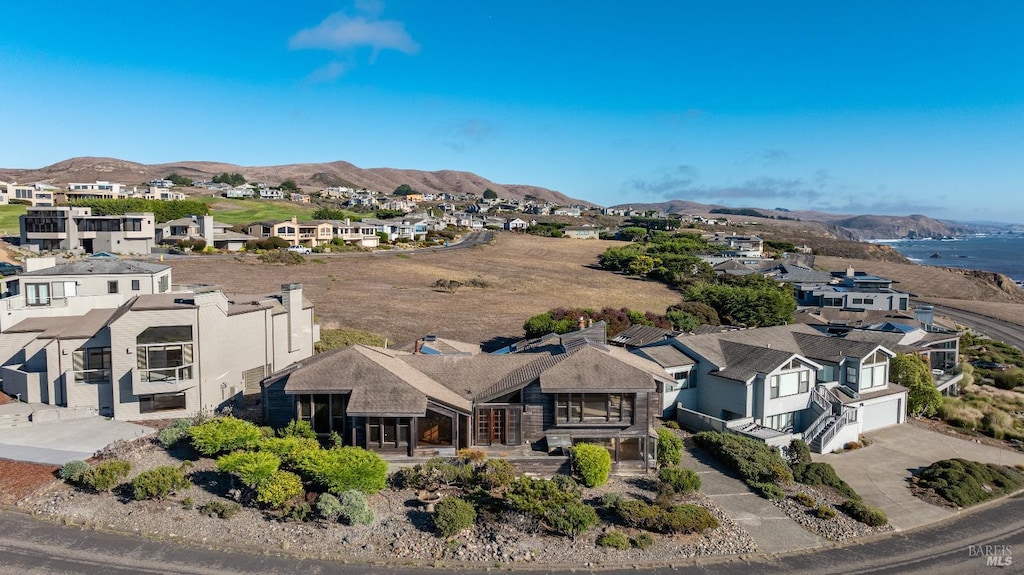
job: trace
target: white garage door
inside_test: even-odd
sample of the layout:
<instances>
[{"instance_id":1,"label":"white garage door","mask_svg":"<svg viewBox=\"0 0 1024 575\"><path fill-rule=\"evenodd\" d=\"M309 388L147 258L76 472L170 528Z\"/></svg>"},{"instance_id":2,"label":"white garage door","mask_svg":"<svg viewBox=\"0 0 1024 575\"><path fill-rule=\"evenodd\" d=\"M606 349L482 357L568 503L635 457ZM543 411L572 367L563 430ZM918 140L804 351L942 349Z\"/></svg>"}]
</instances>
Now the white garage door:
<instances>
[{"instance_id":1,"label":"white garage door","mask_svg":"<svg viewBox=\"0 0 1024 575\"><path fill-rule=\"evenodd\" d=\"M866 432L876 429L896 424L899 422L899 414L902 409L902 398L894 398L893 400L866 406L862 409L863 425L862 430Z\"/></svg>"}]
</instances>

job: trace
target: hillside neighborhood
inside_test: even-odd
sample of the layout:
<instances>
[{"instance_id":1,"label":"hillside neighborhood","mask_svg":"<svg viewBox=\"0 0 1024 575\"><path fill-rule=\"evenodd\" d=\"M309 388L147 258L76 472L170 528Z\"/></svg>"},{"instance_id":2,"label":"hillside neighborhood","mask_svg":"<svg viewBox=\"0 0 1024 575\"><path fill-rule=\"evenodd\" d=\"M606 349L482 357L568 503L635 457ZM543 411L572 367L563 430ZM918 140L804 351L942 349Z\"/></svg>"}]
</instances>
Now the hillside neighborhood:
<instances>
[{"instance_id":1,"label":"hillside neighborhood","mask_svg":"<svg viewBox=\"0 0 1024 575\"><path fill-rule=\"evenodd\" d=\"M188 541L217 540L223 521L245 537L316 556L422 561L540 563L564 561L586 537L595 564L803 550L925 525L986 499L1024 487L1019 418L1010 415L1024 360L1019 351L951 321L891 279L853 268L822 270L808 244L784 240L745 219L556 203L535 198L499 198L496 193L420 193L408 186L388 194L345 185L306 191L298 185L189 180L171 174L144 187L116 183L0 184L0 204L23 211L7 252L15 256L0 278L0 458L52 466L59 477L23 494L17 505L65 521L97 522L167 537L176 521L196 522ZM396 340L329 342L318 301L291 275L296 266L324 264L326 254L358 276L359 256L395 253L394 274L422 250L454 259L469 235L486 230L502 239L536 235L535 241L608 245L596 261L571 262L634 282L658 282L682 301L666 310L562 309L523 319L525 336L494 333L487 342L446 338L440 311L436 333L405 332ZM281 289L251 294L247 286L175 282L175 261L205 260L252 265L274 277ZM300 215L220 222L219 202L245 202L244 206L308 206ZM965 405L1001 387L983 425L961 426ZM989 480L957 492L936 479L949 471ZM431 288L454 295L463 281L441 278ZM477 277L477 289L500 289Z\"/></svg>"}]
</instances>

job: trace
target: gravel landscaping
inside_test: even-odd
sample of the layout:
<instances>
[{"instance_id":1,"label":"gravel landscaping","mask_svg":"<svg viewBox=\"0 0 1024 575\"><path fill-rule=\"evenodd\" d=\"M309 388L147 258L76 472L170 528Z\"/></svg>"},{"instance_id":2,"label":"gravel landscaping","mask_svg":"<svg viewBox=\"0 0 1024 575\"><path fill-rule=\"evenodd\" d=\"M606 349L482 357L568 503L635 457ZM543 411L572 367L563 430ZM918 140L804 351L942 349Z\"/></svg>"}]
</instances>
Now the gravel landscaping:
<instances>
[{"instance_id":1,"label":"gravel landscaping","mask_svg":"<svg viewBox=\"0 0 1024 575\"><path fill-rule=\"evenodd\" d=\"M831 541L840 542L864 536L894 531L890 524L880 527L872 527L851 518L837 508L845 499L827 487L815 487L794 483L784 488L786 495L783 499L774 500L773 504L785 512L790 518L809 531ZM799 492L813 498L817 505L826 505L835 512L834 517L826 519L817 517L815 507L808 507L794 498Z\"/></svg>"},{"instance_id":2,"label":"gravel landscaping","mask_svg":"<svg viewBox=\"0 0 1024 575\"><path fill-rule=\"evenodd\" d=\"M292 522L251 506L244 506L228 520L202 514L196 509L210 501L227 502L236 492L228 474L215 472L212 459L198 459L190 470L193 485L164 501L134 501L123 488L110 494L87 493L58 481L17 504L39 516L67 523L138 534L151 538L186 541L213 547L240 547L266 553L283 553L347 561L395 561L424 564L495 564L516 563L593 565L662 562L704 556L757 552L753 539L700 492L685 496L681 501L706 507L721 525L700 535L654 535L654 546L643 550L635 548L620 550L594 545L601 532L612 528L632 536L640 532L604 523L575 539L542 533L534 522L523 516L507 512L447 540L434 533L431 520L411 490L387 489L368 498L376 519L371 525L355 526L318 521ZM132 474L161 465L178 465L182 461L148 439L114 446L109 453L132 462ZM657 483L653 476L613 477L603 487L586 490L583 497L590 502L610 492L653 500Z\"/></svg>"}]
</instances>

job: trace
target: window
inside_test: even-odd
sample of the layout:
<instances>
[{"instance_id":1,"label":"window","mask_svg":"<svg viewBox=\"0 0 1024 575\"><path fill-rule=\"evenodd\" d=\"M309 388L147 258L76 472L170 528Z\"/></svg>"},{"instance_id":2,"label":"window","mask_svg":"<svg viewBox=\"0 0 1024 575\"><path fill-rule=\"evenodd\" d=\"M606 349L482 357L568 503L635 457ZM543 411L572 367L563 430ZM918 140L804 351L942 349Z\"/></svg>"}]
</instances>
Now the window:
<instances>
[{"instance_id":1,"label":"window","mask_svg":"<svg viewBox=\"0 0 1024 575\"><path fill-rule=\"evenodd\" d=\"M866 305L873 305L874 303L874 299L872 298L864 298L863 303Z\"/></svg>"},{"instance_id":2,"label":"window","mask_svg":"<svg viewBox=\"0 0 1024 575\"><path fill-rule=\"evenodd\" d=\"M110 280L112 281L108 281L108 293L111 294L117 294L118 292L118 282L115 280Z\"/></svg>"},{"instance_id":3,"label":"window","mask_svg":"<svg viewBox=\"0 0 1024 575\"><path fill-rule=\"evenodd\" d=\"M175 393L173 394L151 394L139 396L139 409L140 413L151 413L155 412L186 409L186 397L184 393Z\"/></svg>"},{"instance_id":4,"label":"window","mask_svg":"<svg viewBox=\"0 0 1024 575\"><path fill-rule=\"evenodd\" d=\"M26 291L26 304L32 306L44 306L49 304L50 300L50 284L47 283L30 284L25 285Z\"/></svg>"},{"instance_id":5,"label":"window","mask_svg":"<svg viewBox=\"0 0 1024 575\"><path fill-rule=\"evenodd\" d=\"M140 289L140 280L131 280L131 289L134 291L139 291Z\"/></svg>"},{"instance_id":6,"label":"window","mask_svg":"<svg viewBox=\"0 0 1024 575\"><path fill-rule=\"evenodd\" d=\"M74 379L75 383L92 384L110 381L111 357L111 347L92 347L75 350L72 357Z\"/></svg>"},{"instance_id":7,"label":"window","mask_svg":"<svg viewBox=\"0 0 1024 575\"><path fill-rule=\"evenodd\" d=\"M767 416L764 421L764 426L773 429L781 431L790 431L793 429L795 417L793 412Z\"/></svg>"},{"instance_id":8,"label":"window","mask_svg":"<svg viewBox=\"0 0 1024 575\"><path fill-rule=\"evenodd\" d=\"M857 378L858 372L857 366L846 366L846 383L851 386L856 386L857 382Z\"/></svg>"},{"instance_id":9,"label":"window","mask_svg":"<svg viewBox=\"0 0 1024 575\"><path fill-rule=\"evenodd\" d=\"M126 219L124 222L124 232L132 231L137 232L142 231L142 219Z\"/></svg>"},{"instance_id":10,"label":"window","mask_svg":"<svg viewBox=\"0 0 1024 575\"><path fill-rule=\"evenodd\" d=\"M192 378L193 348L191 326L158 326L148 328L137 337L137 367L140 372L141 382L164 382L173 383Z\"/></svg>"},{"instance_id":11,"label":"window","mask_svg":"<svg viewBox=\"0 0 1024 575\"><path fill-rule=\"evenodd\" d=\"M68 282L53 282L51 285L53 299L63 299L67 297L73 297L77 295L77 283L72 281Z\"/></svg>"},{"instance_id":12,"label":"window","mask_svg":"<svg viewBox=\"0 0 1024 575\"><path fill-rule=\"evenodd\" d=\"M689 377L689 372L683 371L672 374L677 384L674 389L689 389L695 387L695 383Z\"/></svg>"},{"instance_id":13,"label":"window","mask_svg":"<svg viewBox=\"0 0 1024 575\"><path fill-rule=\"evenodd\" d=\"M769 395L771 399L805 393L809 392L810 374L810 369L804 368L797 371L786 372L771 376L769 382ZM803 367L798 361L795 360L786 367L796 365Z\"/></svg>"},{"instance_id":14,"label":"window","mask_svg":"<svg viewBox=\"0 0 1024 575\"><path fill-rule=\"evenodd\" d=\"M779 385L779 376L771 376L770 381L770 398L775 399L779 397L780 390Z\"/></svg>"},{"instance_id":15,"label":"window","mask_svg":"<svg viewBox=\"0 0 1024 575\"><path fill-rule=\"evenodd\" d=\"M159 278L158 288L160 293L166 293L169 289L169 276L166 275Z\"/></svg>"},{"instance_id":16,"label":"window","mask_svg":"<svg viewBox=\"0 0 1024 575\"><path fill-rule=\"evenodd\" d=\"M852 298L852 303L855 305L859 304L863 304L864 302L863 298Z\"/></svg>"},{"instance_id":17,"label":"window","mask_svg":"<svg viewBox=\"0 0 1024 575\"><path fill-rule=\"evenodd\" d=\"M635 394L622 394L618 393L600 394L589 393L587 394L558 394L556 398L556 417L557 423L578 423L582 422L603 423L630 423L632 419L634 399Z\"/></svg>"}]
</instances>

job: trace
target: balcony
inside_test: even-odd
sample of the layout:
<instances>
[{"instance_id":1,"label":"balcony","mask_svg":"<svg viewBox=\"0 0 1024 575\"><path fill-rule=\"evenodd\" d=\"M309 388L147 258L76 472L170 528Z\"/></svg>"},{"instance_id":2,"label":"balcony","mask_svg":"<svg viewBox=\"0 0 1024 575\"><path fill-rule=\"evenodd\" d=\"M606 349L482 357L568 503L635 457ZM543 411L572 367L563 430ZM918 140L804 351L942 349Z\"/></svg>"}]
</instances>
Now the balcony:
<instances>
[{"instance_id":1,"label":"balcony","mask_svg":"<svg viewBox=\"0 0 1024 575\"><path fill-rule=\"evenodd\" d=\"M36 308L64 308L68 307L68 302L67 298L38 297L28 298L23 294L21 294L4 299L7 311Z\"/></svg>"},{"instance_id":2,"label":"balcony","mask_svg":"<svg viewBox=\"0 0 1024 575\"><path fill-rule=\"evenodd\" d=\"M165 368L139 369L140 379L143 383L163 383L176 384L184 380L192 380L192 370L193 364L182 366Z\"/></svg>"},{"instance_id":3,"label":"balcony","mask_svg":"<svg viewBox=\"0 0 1024 575\"><path fill-rule=\"evenodd\" d=\"M111 369L89 369L88 370L70 371L75 384L94 384L109 383L111 380Z\"/></svg>"}]
</instances>

